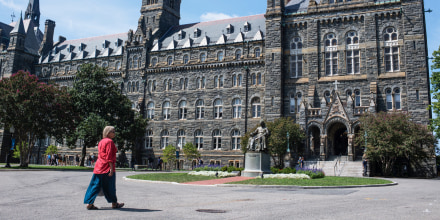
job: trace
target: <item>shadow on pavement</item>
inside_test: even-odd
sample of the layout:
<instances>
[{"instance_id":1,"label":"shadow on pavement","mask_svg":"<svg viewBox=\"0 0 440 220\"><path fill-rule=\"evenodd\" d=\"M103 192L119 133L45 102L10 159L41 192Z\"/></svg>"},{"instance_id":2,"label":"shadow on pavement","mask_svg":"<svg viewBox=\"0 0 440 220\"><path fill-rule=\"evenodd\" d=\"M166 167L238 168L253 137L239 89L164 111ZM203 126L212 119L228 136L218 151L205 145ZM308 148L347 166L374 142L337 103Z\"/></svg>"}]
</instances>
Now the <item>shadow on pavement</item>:
<instances>
[{"instance_id":1,"label":"shadow on pavement","mask_svg":"<svg viewBox=\"0 0 440 220\"><path fill-rule=\"evenodd\" d=\"M158 212L163 210L154 210L146 209L130 208L122 208L120 209L119 210L119 211L130 212L137 212L141 213L154 212Z\"/></svg>"}]
</instances>

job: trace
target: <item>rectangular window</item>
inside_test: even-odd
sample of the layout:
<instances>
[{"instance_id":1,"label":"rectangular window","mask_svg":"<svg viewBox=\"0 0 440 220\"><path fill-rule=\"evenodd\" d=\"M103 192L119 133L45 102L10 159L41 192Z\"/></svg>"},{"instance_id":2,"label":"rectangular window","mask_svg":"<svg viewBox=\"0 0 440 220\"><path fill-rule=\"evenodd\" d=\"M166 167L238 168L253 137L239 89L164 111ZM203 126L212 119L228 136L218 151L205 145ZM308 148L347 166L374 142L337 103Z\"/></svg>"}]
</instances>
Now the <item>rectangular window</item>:
<instances>
[{"instance_id":1,"label":"rectangular window","mask_svg":"<svg viewBox=\"0 0 440 220\"><path fill-rule=\"evenodd\" d=\"M416 90L416 100L419 101L420 99L420 97L419 90Z\"/></svg>"}]
</instances>

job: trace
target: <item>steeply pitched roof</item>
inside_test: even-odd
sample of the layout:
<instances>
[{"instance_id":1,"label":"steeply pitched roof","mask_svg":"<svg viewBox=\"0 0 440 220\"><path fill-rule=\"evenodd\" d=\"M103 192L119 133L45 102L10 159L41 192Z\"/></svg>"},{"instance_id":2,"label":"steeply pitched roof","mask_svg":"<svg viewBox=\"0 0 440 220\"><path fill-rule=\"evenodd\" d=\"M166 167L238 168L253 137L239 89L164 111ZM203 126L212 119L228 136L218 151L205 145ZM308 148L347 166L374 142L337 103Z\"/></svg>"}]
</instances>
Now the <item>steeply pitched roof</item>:
<instances>
[{"instance_id":1,"label":"steeply pitched roof","mask_svg":"<svg viewBox=\"0 0 440 220\"><path fill-rule=\"evenodd\" d=\"M236 42L251 41L259 39L264 36L266 30L264 14L242 17L220 20L182 25L173 28L153 46L153 51L185 48L189 46L193 47L214 45L221 43L227 44ZM177 44L174 48L168 47L176 40ZM248 25L246 32L245 30L245 25ZM195 32L198 32L198 36L195 36ZM229 34L227 30L229 27Z\"/></svg>"},{"instance_id":2,"label":"steeply pitched roof","mask_svg":"<svg viewBox=\"0 0 440 220\"><path fill-rule=\"evenodd\" d=\"M93 37L81 39L69 40L63 42L53 48L51 54L45 58L40 61L44 63L59 62L73 60L87 59L92 58L113 56L122 55L124 42L128 39L127 33L116 34L110 35Z\"/></svg>"},{"instance_id":3,"label":"steeply pitched roof","mask_svg":"<svg viewBox=\"0 0 440 220\"><path fill-rule=\"evenodd\" d=\"M291 0L285 7L285 12L286 14L299 13L304 13L308 11L310 0ZM321 0L314 0L316 4L320 4Z\"/></svg>"}]
</instances>

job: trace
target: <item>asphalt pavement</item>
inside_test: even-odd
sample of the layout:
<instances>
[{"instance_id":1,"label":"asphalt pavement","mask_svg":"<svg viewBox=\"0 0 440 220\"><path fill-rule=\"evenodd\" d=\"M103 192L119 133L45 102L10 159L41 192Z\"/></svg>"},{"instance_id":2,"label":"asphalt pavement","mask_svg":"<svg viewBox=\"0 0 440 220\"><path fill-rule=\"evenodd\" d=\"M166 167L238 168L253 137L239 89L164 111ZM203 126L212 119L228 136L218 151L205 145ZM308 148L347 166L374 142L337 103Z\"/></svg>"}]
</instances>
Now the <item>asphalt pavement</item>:
<instances>
[{"instance_id":1,"label":"asphalt pavement","mask_svg":"<svg viewBox=\"0 0 440 220\"><path fill-rule=\"evenodd\" d=\"M19 219L168 219L298 219L440 219L440 179L390 179L399 185L380 187L342 188L328 189L304 189L291 187L275 188L277 187L263 188L242 186L228 187L209 186L185 184L177 184L124 180L125 176L135 174L131 172L117 172L117 194L120 202L125 202L125 207L118 210L113 210L103 197L98 197L95 204L100 210L87 210L83 202L84 195L92 174L91 172L65 171L0 171L0 219L12 220Z\"/></svg>"}]
</instances>

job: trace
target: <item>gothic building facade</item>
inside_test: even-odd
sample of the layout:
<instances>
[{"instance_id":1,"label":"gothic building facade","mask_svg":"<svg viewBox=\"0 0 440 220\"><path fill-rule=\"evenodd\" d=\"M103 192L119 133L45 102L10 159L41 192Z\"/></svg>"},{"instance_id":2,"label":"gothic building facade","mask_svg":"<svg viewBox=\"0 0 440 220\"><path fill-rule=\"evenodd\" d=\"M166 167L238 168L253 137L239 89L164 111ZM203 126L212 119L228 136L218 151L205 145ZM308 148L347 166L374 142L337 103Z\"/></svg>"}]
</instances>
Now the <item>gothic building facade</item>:
<instances>
[{"instance_id":1,"label":"gothic building facade","mask_svg":"<svg viewBox=\"0 0 440 220\"><path fill-rule=\"evenodd\" d=\"M110 76L133 103L133 107L150 119L142 147L142 159L160 155L165 146L171 144L179 148L188 142L194 143L201 152L205 161L214 164L243 166L243 155L240 150L240 137L262 120L272 121L280 117L293 117L306 132L307 138L301 146L295 146L295 152L300 152L307 157L325 160L334 155L344 155L350 160L358 160L363 152L363 147L355 145L353 140L359 129L359 117L368 112L389 111L400 111L409 113L416 122L427 125L432 114L426 109L430 103L429 76L423 0L267 0L267 10L265 14L192 24L179 24L181 0L143 0L137 28L126 33L72 40L60 37L57 43L53 41L55 22L46 20L44 38L39 33L34 34L40 50L27 52L15 44L22 38L27 40L29 28L38 27L39 12L26 12L25 20L0 30L7 42L2 41L3 49L0 67L2 76L7 76L20 68L30 70L44 80L50 80L65 86L71 86L81 64L91 63L108 68ZM30 25L22 32L21 23ZM26 59L31 65L19 60Z\"/></svg>"}]
</instances>

